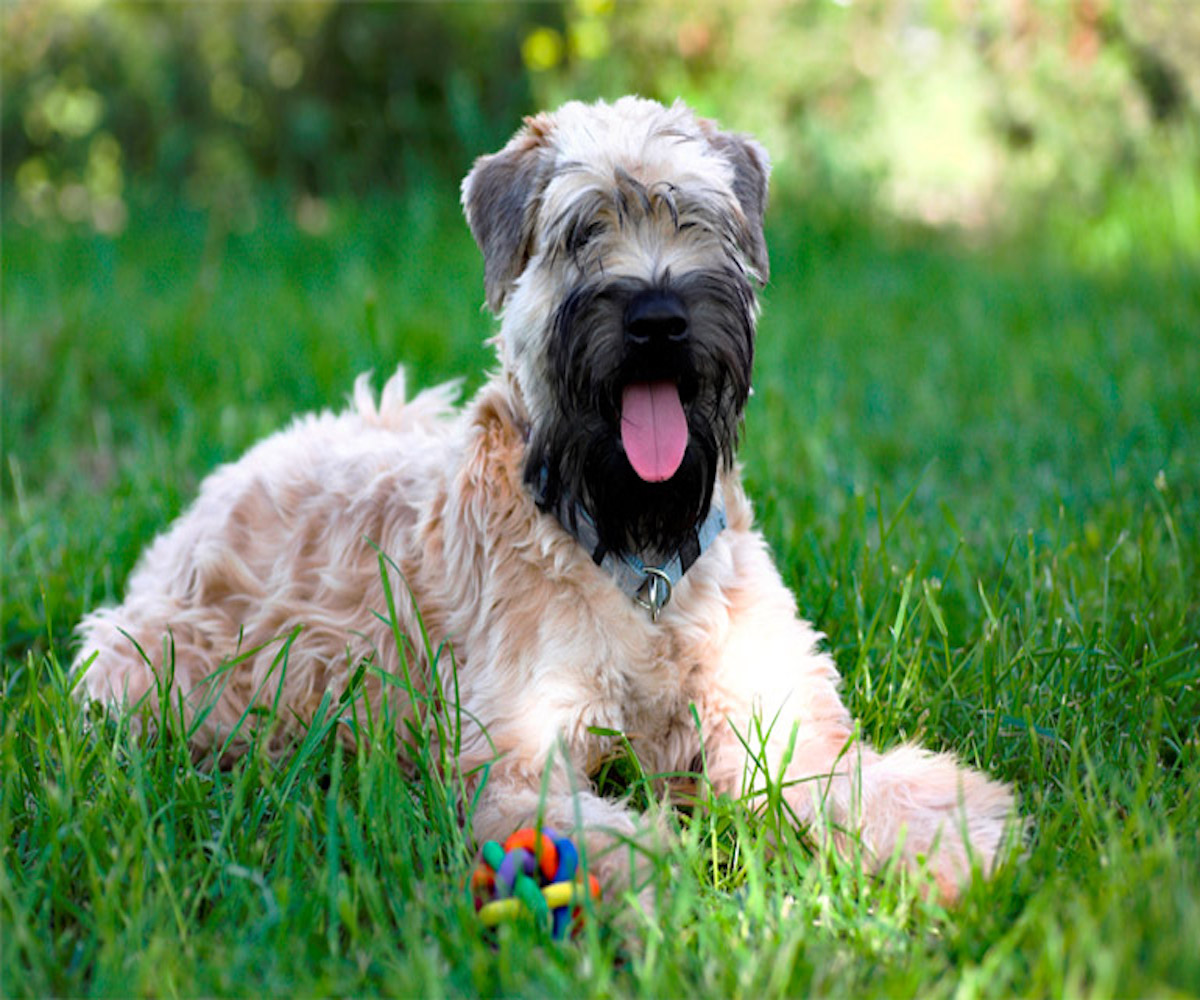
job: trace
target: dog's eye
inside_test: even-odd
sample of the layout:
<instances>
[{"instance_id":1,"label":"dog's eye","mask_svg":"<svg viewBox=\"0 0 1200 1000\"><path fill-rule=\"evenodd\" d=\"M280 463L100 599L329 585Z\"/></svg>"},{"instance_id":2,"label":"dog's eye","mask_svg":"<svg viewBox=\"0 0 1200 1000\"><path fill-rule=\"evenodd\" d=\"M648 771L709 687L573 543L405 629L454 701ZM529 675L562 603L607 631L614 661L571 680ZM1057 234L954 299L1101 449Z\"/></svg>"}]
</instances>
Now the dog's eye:
<instances>
[{"instance_id":1,"label":"dog's eye","mask_svg":"<svg viewBox=\"0 0 1200 1000\"><path fill-rule=\"evenodd\" d=\"M600 222L594 220L585 222L581 222L572 227L567 236L566 244L568 252L573 256L578 256L590 242L602 232L603 226Z\"/></svg>"}]
</instances>

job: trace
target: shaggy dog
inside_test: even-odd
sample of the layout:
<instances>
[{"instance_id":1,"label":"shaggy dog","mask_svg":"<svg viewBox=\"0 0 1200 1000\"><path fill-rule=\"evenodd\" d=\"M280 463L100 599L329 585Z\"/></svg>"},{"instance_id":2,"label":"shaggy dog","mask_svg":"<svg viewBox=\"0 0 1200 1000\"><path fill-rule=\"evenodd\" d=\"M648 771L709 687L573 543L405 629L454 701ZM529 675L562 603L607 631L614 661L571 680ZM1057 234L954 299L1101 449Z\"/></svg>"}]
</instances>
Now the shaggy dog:
<instances>
[{"instance_id":1,"label":"shaggy dog","mask_svg":"<svg viewBox=\"0 0 1200 1000\"><path fill-rule=\"evenodd\" d=\"M277 746L369 660L365 696L376 709L399 689L376 676L402 669L384 592L380 553L400 572L391 582L403 633L418 636L417 608L435 649L446 639L454 651L413 671L456 695L464 727L458 765L475 783L490 764L472 816L476 838L500 838L537 818L580 837L601 880L628 882L631 852L610 849L616 841L653 841L656 823L595 792L588 778L611 749L611 730L626 734L647 773L686 773L703 761L714 790L737 795L759 767L745 745L764 755L773 776L786 762L786 804L822 845L860 849L869 864L928 864L943 895L953 898L977 868L991 869L1014 811L1010 790L944 755L905 745L882 754L862 744L839 697L836 667L796 608L754 523L733 456L751 382L758 286L768 275L763 229L769 165L762 147L696 116L686 107L626 97L612 104L574 104L529 119L504 149L477 162L462 186L466 218L484 257L486 303L502 320L495 341L501 367L461 411L452 386L433 388L406 402L402 371L388 381L377 403L363 376L347 413L306 416L207 478L194 505L141 557L121 606L94 611L81 624L80 668L88 696L114 705L156 700L167 685L193 719L197 751L222 745L255 703L280 705ZM284 670L278 670L281 645L292 633Z\"/></svg>"}]
</instances>

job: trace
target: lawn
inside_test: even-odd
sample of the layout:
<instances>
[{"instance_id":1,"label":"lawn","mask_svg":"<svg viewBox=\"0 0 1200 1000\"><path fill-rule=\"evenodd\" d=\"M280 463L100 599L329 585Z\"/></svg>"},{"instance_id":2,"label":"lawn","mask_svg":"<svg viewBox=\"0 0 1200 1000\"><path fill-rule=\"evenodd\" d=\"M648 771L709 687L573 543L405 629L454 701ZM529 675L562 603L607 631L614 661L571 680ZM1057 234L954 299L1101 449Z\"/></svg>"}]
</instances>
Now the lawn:
<instances>
[{"instance_id":1,"label":"lawn","mask_svg":"<svg viewBox=\"0 0 1200 1000\"><path fill-rule=\"evenodd\" d=\"M190 501L202 476L302 410L340 406L357 372L405 363L418 386L466 373L469 391L490 364L479 261L448 183L407 198L333 203L328 231L314 237L292 226L283 197L263 195L253 231L231 234L164 197L134 198L130 228L116 240L5 224L3 282L3 588L0 718L0 995L584 994L673 996L874 995L1200 995L1200 271L1197 261L1135 251L1102 267L1060 242L1021 239L986 250L825 212L813 223L803 205L774 205L769 233L773 254L742 456L760 522L805 613L825 631L866 736L885 746L912 737L1016 783L1032 829L1027 851L950 911L923 900L907 876L865 877L853 863L822 861L741 802L721 798L678 813L679 844L658 861L654 916L621 899L605 900L573 943L549 943L524 924L483 935L460 891L474 857L429 743L419 747L416 780L397 764L395 731L371 724L357 753L331 739L336 702L292 754L278 761L254 751L226 769L193 764L176 724L140 741L121 722L84 712L70 697L71 628L87 608L116 599L140 549ZM645 797L634 762L623 761L605 779Z\"/></svg>"}]
</instances>

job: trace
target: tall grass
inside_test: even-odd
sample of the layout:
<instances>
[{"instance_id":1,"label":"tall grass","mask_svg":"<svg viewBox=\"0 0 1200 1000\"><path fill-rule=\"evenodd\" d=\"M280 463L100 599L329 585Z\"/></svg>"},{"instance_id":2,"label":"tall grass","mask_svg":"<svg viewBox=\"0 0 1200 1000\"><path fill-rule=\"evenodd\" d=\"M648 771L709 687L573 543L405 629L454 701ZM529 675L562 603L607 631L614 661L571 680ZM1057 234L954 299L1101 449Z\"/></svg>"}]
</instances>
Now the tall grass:
<instances>
[{"instance_id":1,"label":"tall grass","mask_svg":"<svg viewBox=\"0 0 1200 1000\"><path fill-rule=\"evenodd\" d=\"M1200 540L1200 279L1194 263L1128 260L1121 269L1090 270L1031 242L985 253L917 234L874 231L844 220L806 226L802 206L778 206L743 461L760 520L803 611L826 633L866 736L886 746L905 737L948 748L1018 786L1034 832L1027 852L949 912L922 898L919 882L897 872L870 879L852 862L816 860L777 814L697 787L697 800L674 812L679 839L654 866L655 915L628 899L606 899L575 942L551 944L523 923L482 934L460 889L473 861L460 821L471 807L452 769L453 719L410 725L366 714L358 697L329 698L304 737L280 758L265 752L269 717L246 720L250 750L225 768L192 760L183 723L169 708L137 739L125 720L82 711L69 692L70 628L88 606L116 599L139 549L189 501L201 476L301 410L340 405L357 371L407 363L419 385L463 374L474 387L489 365L479 263L449 187L406 200L333 205L331 230L316 238L291 227L282 200L264 199L259 226L246 236L209 231L205 220L158 201L136 207L130 232L115 241L5 227L2 688L0 699L0 994L249 994L1088 995L1200 993L1200 754ZM628 760L613 762L603 782L646 801L654 783ZM337 739L346 725L359 732L354 751Z\"/></svg>"}]
</instances>

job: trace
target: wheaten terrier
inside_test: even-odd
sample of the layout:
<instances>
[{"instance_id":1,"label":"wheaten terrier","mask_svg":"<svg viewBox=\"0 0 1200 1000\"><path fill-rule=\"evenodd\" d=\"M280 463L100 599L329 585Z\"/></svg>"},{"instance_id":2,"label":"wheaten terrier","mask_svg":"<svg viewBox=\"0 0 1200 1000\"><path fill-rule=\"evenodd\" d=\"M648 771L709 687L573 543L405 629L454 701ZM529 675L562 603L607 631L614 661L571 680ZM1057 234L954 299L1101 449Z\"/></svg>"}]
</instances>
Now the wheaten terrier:
<instances>
[{"instance_id":1,"label":"wheaten terrier","mask_svg":"<svg viewBox=\"0 0 1200 1000\"><path fill-rule=\"evenodd\" d=\"M627 97L612 104L574 104L529 119L504 149L477 162L461 188L467 219L484 257L486 302L499 317L499 370L461 411L448 385L406 399L402 371L388 380L378 404L362 376L347 412L304 417L207 478L194 505L147 550L129 581L124 605L95 611L80 625L85 693L108 703L155 702L167 681L194 721L197 749L223 746L254 704L279 705L280 740L368 662L365 698L375 706L401 689L377 676L402 669L388 616L379 553L398 570L391 581L404 634L419 635L418 609L433 646L454 651L412 667L427 685L435 670L463 725L459 765L479 789L472 816L476 838L501 837L537 818L582 837L600 877L621 881L629 876L630 853L611 846L653 836L654 823L596 792L588 778L610 750L612 730L626 734L647 773L680 773L703 764L715 790L735 794L764 783L752 756L785 773L786 804L821 844L861 850L868 863L928 864L943 894L952 898L976 870L992 867L1014 813L1009 789L943 755L905 745L882 754L862 744L838 694L838 672L774 567L733 459L751 382L758 286L768 275L763 223L769 165L762 147L694 115L687 107Z\"/></svg>"}]
</instances>

